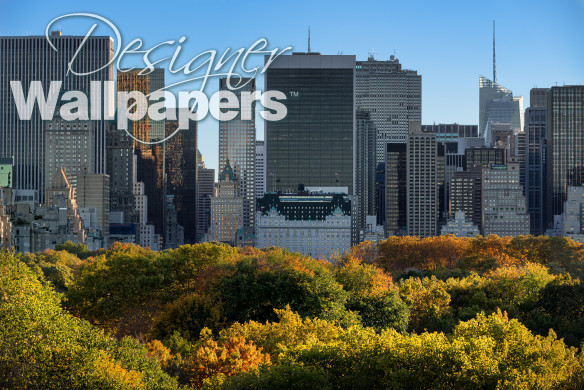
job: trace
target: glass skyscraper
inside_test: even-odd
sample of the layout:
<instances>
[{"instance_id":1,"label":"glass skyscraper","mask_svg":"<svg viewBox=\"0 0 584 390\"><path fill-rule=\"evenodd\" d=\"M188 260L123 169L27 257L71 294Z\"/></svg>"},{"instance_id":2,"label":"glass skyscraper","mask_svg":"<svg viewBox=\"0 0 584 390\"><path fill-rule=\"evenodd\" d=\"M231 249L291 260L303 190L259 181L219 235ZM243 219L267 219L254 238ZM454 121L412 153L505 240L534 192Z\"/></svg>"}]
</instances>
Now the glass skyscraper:
<instances>
[{"instance_id":1,"label":"glass skyscraper","mask_svg":"<svg viewBox=\"0 0 584 390\"><path fill-rule=\"evenodd\" d=\"M353 186L355 119L355 55L321 55L317 53L297 53L278 57L269 67L265 76L265 91L277 90L286 94L287 99L283 102L287 108L287 116L281 121L266 121L265 126L266 160L266 191L296 191L300 185L315 187L347 187L349 194L353 194Z\"/></svg>"},{"instance_id":2,"label":"glass skyscraper","mask_svg":"<svg viewBox=\"0 0 584 390\"><path fill-rule=\"evenodd\" d=\"M255 102L252 102L251 120L242 120L240 111L235 118L227 121L219 120L219 167L224 167L229 162L240 183L241 196L243 200L243 228L253 234L255 215L255 157L256 143ZM219 91L229 91L235 94L240 102L242 101L241 95L242 91L252 92L256 90L256 80L247 78L237 79L236 83L245 86L235 89L230 89L226 77L219 80Z\"/></svg>"},{"instance_id":3,"label":"glass skyscraper","mask_svg":"<svg viewBox=\"0 0 584 390\"><path fill-rule=\"evenodd\" d=\"M547 163L547 201L549 205L547 212L547 223L551 222L554 215L562 214L564 200L566 202L567 186L581 186L584 182L584 85L579 86L572 86L552 87L547 96L547 151L546 155Z\"/></svg>"},{"instance_id":4,"label":"glass skyscraper","mask_svg":"<svg viewBox=\"0 0 584 390\"><path fill-rule=\"evenodd\" d=\"M530 93L530 107L525 110L526 162L526 175L525 192L527 200L531 226L530 229L531 234L538 235L544 234L546 229L546 210L547 206L546 195L546 153L545 153L547 122L547 103L546 96L548 88L533 88Z\"/></svg>"},{"instance_id":5,"label":"glass skyscraper","mask_svg":"<svg viewBox=\"0 0 584 390\"><path fill-rule=\"evenodd\" d=\"M483 76L479 76L479 136L485 137L487 146L490 146L492 141L490 128L493 123L509 123L512 129L523 129L523 97L514 97L512 91Z\"/></svg>"},{"instance_id":6,"label":"glass skyscraper","mask_svg":"<svg viewBox=\"0 0 584 390\"><path fill-rule=\"evenodd\" d=\"M146 144L163 139L165 132L165 121L151 121L147 114L143 119L130 122L131 135L139 141L134 141L134 151L137 157L136 162L137 182L144 182L144 193L148 198L148 224L154 225L156 234L163 235L165 205L164 170L165 166L164 159L164 143ZM150 73L142 75L140 69L123 69L117 72L117 90L126 92L137 91L147 95L164 87L164 69L156 68ZM117 168L111 166L112 170ZM196 153L193 158L196 159Z\"/></svg>"}]
</instances>

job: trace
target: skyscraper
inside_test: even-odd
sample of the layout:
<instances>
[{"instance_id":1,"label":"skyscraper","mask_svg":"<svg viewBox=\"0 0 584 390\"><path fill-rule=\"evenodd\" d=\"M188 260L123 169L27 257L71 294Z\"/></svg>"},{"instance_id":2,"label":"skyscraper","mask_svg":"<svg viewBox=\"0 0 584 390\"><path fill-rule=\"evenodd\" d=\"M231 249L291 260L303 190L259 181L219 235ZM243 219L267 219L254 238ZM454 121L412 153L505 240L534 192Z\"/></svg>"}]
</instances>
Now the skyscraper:
<instances>
[{"instance_id":1,"label":"skyscraper","mask_svg":"<svg viewBox=\"0 0 584 390\"><path fill-rule=\"evenodd\" d=\"M376 199L375 189L376 167L376 131L375 126L371 120L371 113L367 110L358 108L356 112L356 135L355 154L356 158L355 181L355 192L359 199L359 229L365 230L366 216L376 215L375 199Z\"/></svg>"},{"instance_id":2,"label":"skyscraper","mask_svg":"<svg viewBox=\"0 0 584 390\"><path fill-rule=\"evenodd\" d=\"M197 183L197 242L200 242L202 237L208 232L210 224L211 199L214 195L215 177L215 170L213 169L206 168L202 156L198 150L197 152L199 156Z\"/></svg>"},{"instance_id":3,"label":"skyscraper","mask_svg":"<svg viewBox=\"0 0 584 390\"><path fill-rule=\"evenodd\" d=\"M464 212L466 218L479 228L482 232L483 221L482 218L483 214L482 197L483 166L477 165L466 171L458 171L454 173L451 180L450 203L450 209L451 215L460 211Z\"/></svg>"},{"instance_id":4,"label":"skyscraper","mask_svg":"<svg viewBox=\"0 0 584 390\"><path fill-rule=\"evenodd\" d=\"M148 198L148 224L154 225L156 234L163 235L163 223L165 202L164 197L164 155L164 144L148 144L146 143L163 139L165 132L165 121L153 121L146 115L142 120L130 122L131 135L139 141L134 141L134 151L137 157L136 162L137 182L144 182L144 193ZM124 69L117 72L117 91L138 91L146 95L164 87L164 69L157 68L148 74L141 75L141 69L128 70Z\"/></svg>"},{"instance_id":5,"label":"skyscraper","mask_svg":"<svg viewBox=\"0 0 584 390\"><path fill-rule=\"evenodd\" d=\"M435 236L438 232L439 204L438 151L435 133L422 132L420 121L411 121L407 145L407 229L408 235L424 237Z\"/></svg>"},{"instance_id":6,"label":"skyscraper","mask_svg":"<svg viewBox=\"0 0 584 390\"><path fill-rule=\"evenodd\" d=\"M265 145L264 141L256 141L255 160L255 193L256 199L262 198L266 190L266 182L265 159Z\"/></svg>"},{"instance_id":7,"label":"skyscraper","mask_svg":"<svg viewBox=\"0 0 584 390\"><path fill-rule=\"evenodd\" d=\"M64 168L68 178L73 187L76 188L77 182L77 176L91 171L90 167L94 167L94 152L93 143L94 139L93 128L95 121L85 120L81 120L67 121L62 118L59 111L62 102L59 102L55 113L52 119L44 122L44 159L45 171L44 176L50 178L57 174L61 168ZM47 181L44 186L49 186L51 183Z\"/></svg>"},{"instance_id":8,"label":"skyscraper","mask_svg":"<svg viewBox=\"0 0 584 390\"><path fill-rule=\"evenodd\" d=\"M229 160L234 173L240 181L241 196L243 197L243 228L253 233L255 217L255 157L256 145L255 102L253 102L251 112L251 120L243 120L240 111L234 119L228 120L219 120L219 167L224 167ZM219 80L219 87L220 91L229 91L235 94L240 102L242 99L242 92L252 92L256 90L256 80L246 78L238 79L238 83L245 86L235 89L230 89L228 79L224 78Z\"/></svg>"},{"instance_id":9,"label":"skyscraper","mask_svg":"<svg viewBox=\"0 0 584 390\"><path fill-rule=\"evenodd\" d=\"M546 179L547 175L546 158L547 116L547 88L533 88L530 93L530 107L525 110L526 159L526 185L525 192L530 216L531 234L538 235L544 234L546 229L546 211L547 207L546 194L547 188Z\"/></svg>"},{"instance_id":10,"label":"skyscraper","mask_svg":"<svg viewBox=\"0 0 584 390\"><path fill-rule=\"evenodd\" d=\"M509 123L512 129L523 129L523 96L515 97L510 90L483 76L479 76L479 135L486 138L487 145L491 146L492 140L491 127L493 123Z\"/></svg>"},{"instance_id":11,"label":"skyscraper","mask_svg":"<svg viewBox=\"0 0 584 390\"><path fill-rule=\"evenodd\" d=\"M386 143L385 184L384 199L386 215L385 220L385 232L387 236L394 235L403 235L407 233L407 145L403 143Z\"/></svg>"},{"instance_id":12,"label":"skyscraper","mask_svg":"<svg viewBox=\"0 0 584 390\"><path fill-rule=\"evenodd\" d=\"M99 231L94 236L101 238L101 243L102 247L108 247L109 226L110 220L109 216L110 208L110 190L109 185L110 179L107 174L90 174L88 169L84 168L77 176L77 206L80 208L95 208L97 215L97 224Z\"/></svg>"},{"instance_id":13,"label":"skyscraper","mask_svg":"<svg viewBox=\"0 0 584 390\"><path fill-rule=\"evenodd\" d=\"M222 171L219 175L215 190L215 195L211 200L211 221L209 231L209 241L215 241L227 243L231 245L235 245L237 230L241 228L243 224L243 197L241 197L240 182L231 167L228 160Z\"/></svg>"},{"instance_id":14,"label":"skyscraper","mask_svg":"<svg viewBox=\"0 0 584 390\"><path fill-rule=\"evenodd\" d=\"M547 212L547 223L552 222L553 216L562 214L564 201L566 201L566 192L568 186L578 187L584 182L584 85L580 86L562 86L552 87L548 93L547 108L547 151L546 155L547 165L547 202L549 206Z\"/></svg>"},{"instance_id":15,"label":"skyscraper","mask_svg":"<svg viewBox=\"0 0 584 390\"><path fill-rule=\"evenodd\" d=\"M355 107L355 55L321 55L317 53L295 53L277 57L267 70L265 77L265 91L277 90L286 94L287 99L283 102L287 108L287 116L281 121L266 121L265 128L267 186L269 191L280 190L291 192L296 191L302 185L316 187L347 187L352 196L353 190Z\"/></svg>"},{"instance_id":16,"label":"skyscraper","mask_svg":"<svg viewBox=\"0 0 584 390\"><path fill-rule=\"evenodd\" d=\"M171 137L179 125L176 121L166 121L166 133L169 138L162 147L164 152L166 184L165 190L166 202L174 203L177 221L184 229L184 244L196 244L197 236L197 183L198 179L197 152L197 121L189 121L189 128L180 131L175 135ZM166 210L172 210L167 204Z\"/></svg>"},{"instance_id":17,"label":"skyscraper","mask_svg":"<svg viewBox=\"0 0 584 390\"><path fill-rule=\"evenodd\" d=\"M110 212L123 212L123 223L133 223L138 222L135 211L133 181L135 157L134 154L134 142L130 136L123 130L117 128L116 122L112 121L107 124L106 136L107 144L107 172L110 177Z\"/></svg>"},{"instance_id":18,"label":"skyscraper","mask_svg":"<svg viewBox=\"0 0 584 390\"><path fill-rule=\"evenodd\" d=\"M46 96L51 81L62 81L61 90L82 91L89 95L91 81L113 81L113 65L105 66L113 58L114 42L110 36L90 36L85 42L71 65L76 72L82 73L105 67L87 76L77 76L68 71L69 64L86 37L80 36L62 36L60 32L54 31L49 38L56 50L51 47L45 36L14 36L0 37L0 108L0 158L14 158L13 186L18 189L36 190L38 194L39 200L43 204L45 182L52 183L52 177L45 177L44 122L41 118L38 106L34 107L31 120L20 120L10 85L11 80L21 81L24 93L27 98L31 81L41 81ZM92 154L93 165L89 167L92 173L106 173L106 144L105 121L97 120L94 124Z\"/></svg>"},{"instance_id":19,"label":"skyscraper","mask_svg":"<svg viewBox=\"0 0 584 390\"><path fill-rule=\"evenodd\" d=\"M356 107L360 107L370 111L372 120L377 130L376 152L378 164L384 162L386 148L385 144L389 142L398 143L406 143L408 132L409 121L416 120L421 122L421 76L414 70L403 69L398 59L392 55L389 60L385 61L376 60L371 54L366 61L356 61Z\"/></svg>"}]
</instances>

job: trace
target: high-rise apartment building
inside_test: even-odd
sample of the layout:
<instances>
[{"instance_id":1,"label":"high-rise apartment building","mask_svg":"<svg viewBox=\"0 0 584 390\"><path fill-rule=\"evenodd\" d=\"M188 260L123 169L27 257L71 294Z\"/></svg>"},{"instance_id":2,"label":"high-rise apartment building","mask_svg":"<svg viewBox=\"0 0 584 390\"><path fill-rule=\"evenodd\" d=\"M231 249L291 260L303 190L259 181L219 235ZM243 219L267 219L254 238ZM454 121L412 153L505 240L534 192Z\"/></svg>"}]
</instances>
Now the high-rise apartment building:
<instances>
[{"instance_id":1,"label":"high-rise apartment building","mask_svg":"<svg viewBox=\"0 0 584 390\"><path fill-rule=\"evenodd\" d=\"M411 121L407 145L407 235L425 237L434 236L438 234L439 200L438 155L438 149L435 134L423 132L419 121Z\"/></svg>"},{"instance_id":2,"label":"high-rise apartment building","mask_svg":"<svg viewBox=\"0 0 584 390\"><path fill-rule=\"evenodd\" d=\"M265 91L277 90L286 94L287 99L283 102L287 108L287 115L282 121L265 121L266 172L268 179L266 184L269 191L278 191L295 192L301 185L317 187L348 187L349 194L353 194L354 166L355 92L355 55L321 55L317 53L297 53L278 57L272 62L265 75Z\"/></svg>"},{"instance_id":3,"label":"high-rise apartment building","mask_svg":"<svg viewBox=\"0 0 584 390\"><path fill-rule=\"evenodd\" d=\"M229 162L240 183L241 196L243 200L243 228L253 234L255 215L255 163L256 139L255 102L251 102L251 120L243 120L241 111L238 112L236 117L230 120L219 120L219 167L223 167ZM244 86L232 90L228 79L220 78L219 83L219 91L229 91L235 94L240 102L242 101L242 92L253 93L256 89L256 79L240 78L237 83ZM220 117L225 114L220 113Z\"/></svg>"},{"instance_id":4,"label":"high-rise apartment building","mask_svg":"<svg viewBox=\"0 0 584 390\"><path fill-rule=\"evenodd\" d=\"M484 168L483 173L482 203L483 205L483 236L495 234L501 237L506 236L529 235L530 225L526 202L520 182L520 164L517 162L509 162L505 165L493 165Z\"/></svg>"},{"instance_id":5,"label":"high-rise apartment building","mask_svg":"<svg viewBox=\"0 0 584 390\"><path fill-rule=\"evenodd\" d=\"M266 164L265 157L265 145L264 141L256 141L255 152L255 193L256 199L262 198L267 190L266 187L266 173L265 168Z\"/></svg>"},{"instance_id":6,"label":"high-rise apartment building","mask_svg":"<svg viewBox=\"0 0 584 390\"><path fill-rule=\"evenodd\" d=\"M449 198L451 215L460 211L464 212L466 218L479 228L482 231L483 222L482 217L482 195L483 165L473 166L469 171L458 171L454 173L451 179L450 194Z\"/></svg>"},{"instance_id":7,"label":"high-rise apartment building","mask_svg":"<svg viewBox=\"0 0 584 390\"><path fill-rule=\"evenodd\" d=\"M114 53L114 42L111 37L103 36L62 36L61 32L55 30L49 37L52 47L45 36L8 36L0 37L0 111L0 158L14 158L13 188L37 191L40 203L44 201L44 189L48 187L45 183L51 183L54 173L49 177L45 176L45 122L41 117L37 104L33 109L31 120L20 120L16 105L10 85L10 81L21 81L24 94L27 98L31 81L41 81L45 96L49 89L51 81L62 81L61 91L82 91L89 96L91 82L94 81L103 87L104 82L113 80L113 66L109 65ZM101 174L106 172L106 146L105 121L97 120L93 122L92 159L91 172ZM68 71L69 64L75 56L71 66L78 74L104 68L87 76L77 76ZM111 114L113 106L105 106L102 100L102 108ZM113 88L109 101L113 103Z\"/></svg>"},{"instance_id":8,"label":"high-rise apartment building","mask_svg":"<svg viewBox=\"0 0 584 390\"><path fill-rule=\"evenodd\" d=\"M530 93L530 107L525 110L525 118L524 118L526 142L525 171L525 192L530 216L531 234L536 235L544 234L547 227L546 220L547 200L546 196L547 186L546 148L547 128L547 88L533 88Z\"/></svg>"},{"instance_id":9,"label":"high-rise apartment building","mask_svg":"<svg viewBox=\"0 0 584 390\"><path fill-rule=\"evenodd\" d=\"M371 119L377 130L376 152L378 164L384 162L386 148L385 144L390 142L395 143L406 143L408 132L409 121L416 120L421 122L421 76L414 70L403 69L398 59L392 55L388 61L375 60L372 54L367 61L356 61L356 106L369 110L371 114Z\"/></svg>"},{"instance_id":10,"label":"high-rise apartment building","mask_svg":"<svg viewBox=\"0 0 584 390\"><path fill-rule=\"evenodd\" d=\"M547 94L547 144L546 148L547 176L547 221L551 223L553 215L561 215L563 210L563 204L566 199L567 186L577 187L581 186L584 180L584 85L578 86L553 86Z\"/></svg>"}]
</instances>

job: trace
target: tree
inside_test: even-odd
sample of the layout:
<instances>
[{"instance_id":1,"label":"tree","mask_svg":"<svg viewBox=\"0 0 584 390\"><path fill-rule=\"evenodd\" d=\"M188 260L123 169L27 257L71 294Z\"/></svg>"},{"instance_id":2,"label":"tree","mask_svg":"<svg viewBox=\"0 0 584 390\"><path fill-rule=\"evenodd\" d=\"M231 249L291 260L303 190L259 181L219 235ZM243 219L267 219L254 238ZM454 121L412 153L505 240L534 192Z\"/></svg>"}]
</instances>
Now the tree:
<instances>
[{"instance_id":1,"label":"tree","mask_svg":"<svg viewBox=\"0 0 584 390\"><path fill-rule=\"evenodd\" d=\"M347 309L357 312L360 316L362 324L380 330L386 328L393 328L399 331L405 331L408 325L409 311L407 307L400 298L397 287L393 283L391 277L378 268L370 264L364 264L358 259L351 256L335 267L336 279L350 295L346 305Z\"/></svg>"},{"instance_id":2,"label":"tree","mask_svg":"<svg viewBox=\"0 0 584 390\"><path fill-rule=\"evenodd\" d=\"M7 252L0 252L0 387L15 389L41 388L50 389L177 389L177 383L160 369L159 365L148 358L144 347L131 338L117 342L86 322L73 317L60 307L61 298L48 284L41 282L15 254Z\"/></svg>"}]
</instances>

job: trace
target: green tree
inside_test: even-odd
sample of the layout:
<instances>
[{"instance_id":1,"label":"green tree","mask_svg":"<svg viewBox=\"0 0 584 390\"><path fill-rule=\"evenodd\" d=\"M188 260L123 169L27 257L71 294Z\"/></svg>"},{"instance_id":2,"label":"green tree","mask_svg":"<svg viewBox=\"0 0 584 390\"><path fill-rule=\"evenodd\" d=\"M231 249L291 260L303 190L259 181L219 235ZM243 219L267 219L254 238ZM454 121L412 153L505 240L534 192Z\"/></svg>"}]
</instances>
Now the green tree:
<instances>
[{"instance_id":1,"label":"green tree","mask_svg":"<svg viewBox=\"0 0 584 390\"><path fill-rule=\"evenodd\" d=\"M61 297L47 284L40 281L16 255L8 252L0 252L0 388L23 389L35 388L44 389L177 389L177 382L162 371L159 365L146 356L146 348L132 339L125 339L117 342L89 324L70 315L60 307Z\"/></svg>"}]
</instances>

